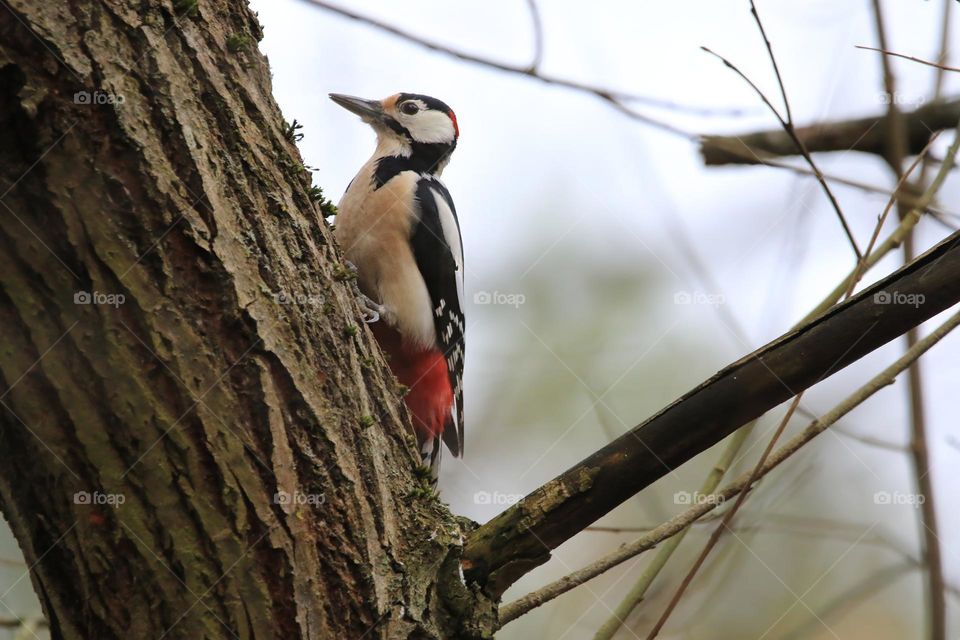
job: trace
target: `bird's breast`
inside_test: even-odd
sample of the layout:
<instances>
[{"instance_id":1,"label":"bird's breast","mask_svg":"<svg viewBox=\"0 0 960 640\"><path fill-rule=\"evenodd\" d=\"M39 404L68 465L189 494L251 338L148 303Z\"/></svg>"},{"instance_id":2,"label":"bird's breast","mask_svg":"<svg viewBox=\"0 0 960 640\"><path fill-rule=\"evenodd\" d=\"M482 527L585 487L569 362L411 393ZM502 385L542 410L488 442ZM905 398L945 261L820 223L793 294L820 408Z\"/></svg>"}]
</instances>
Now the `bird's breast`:
<instances>
[{"instance_id":1,"label":"bird's breast","mask_svg":"<svg viewBox=\"0 0 960 640\"><path fill-rule=\"evenodd\" d=\"M385 306L383 320L398 330L409 345L422 348L432 348L436 343L429 293L417 266L410 244L412 230L419 217L416 199L416 186L420 176L414 172L402 172L378 188L374 188L372 164L364 167L351 184L338 207L335 236L346 258L358 268L358 283L362 292Z\"/></svg>"}]
</instances>

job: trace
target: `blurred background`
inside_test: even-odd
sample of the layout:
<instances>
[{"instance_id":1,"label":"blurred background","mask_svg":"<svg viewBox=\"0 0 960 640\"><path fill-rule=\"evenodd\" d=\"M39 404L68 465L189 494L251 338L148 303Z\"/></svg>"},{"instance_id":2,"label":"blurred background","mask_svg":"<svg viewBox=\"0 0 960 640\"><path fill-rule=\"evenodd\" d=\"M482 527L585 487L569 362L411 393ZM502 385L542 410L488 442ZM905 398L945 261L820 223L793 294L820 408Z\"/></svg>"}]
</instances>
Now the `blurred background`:
<instances>
[{"instance_id":1,"label":"blurred background","mask_svg":"<svg viewBox=\"0 0 960 640\"><path fill-rule=\"evenodd\" d=\"M832 208L815 179L775 167L704 167L696 140L629 117L595 96L455 59L299 0L253 0L266 34L259 47L271 60L276 98L287 119L303 123L302 155L333 202L373 150L373 131L325 97L331 91L378 99L402 90L433 95L456 110L462 137L444 178L457 204L465 246L467 300L466 459L445 458L441 494L454 512L482 522L669 403L728 363L779 336L817 304L852 269L855 260ZM917 492L908 449L910 425L904 378L870 400L761 482L709 559L659 637L713 640L775 638L903 639L923 637L925 611L919 509L909 500L878 500L877 494L909 496ZM776 129L778 123L746 84L701 46L728 57L779 106L779 88L746 1L672 3L546 0L538 5L544 39L540 73L684 105L692 109L631 106L690 135ZM885 113L880 54L854 47L879 45L870 2L759 2L797 124ZM458 50L509 64L526 65L535 54L534 22L527 2L408 0L402 3L342 0L340 6ZM922 360L951 637L960 633L960 517L955 509L960 448L956 387L960 372L960 337L950 336ZM603 555L685 508L683 493L696 490L723 448L719 444L608 515L598 525L621 530L587 530L555 552L553 559L521 580L503 597L506 603ZM590 639L653 557L647 552L502 628L497 638ZM945 1L903 0L883 3L890 50L929 59L937 59ZM717 521L695 526L617 638L645 638ZM819 416L897 357L905 346L901 341L876 352L806 393L800 407ZM0 531L0 590L7 608L21 616L39 611L15 541ZM896 181L881 158L854 151L817 155L821 170L891 191ZM888 197L835 183L833 189L861 247L865 246ZM898 104L907 111L933 99L935 69L893 58ZM730 475L752 468L785 410L783 406L762 419ZM918 251L941 240L960 219L947 213L940 222L925 216L916 229ZM960 180L953 174L938 194L941 209L960 212ZM902 258L896 251L866 275L864 285L897 268ZM942 95L960 94L960 73L947 73ZM941 159L954 133L946 132L931 150ZM784 439L809 422L797 415ZM897 225L893 214L880 238Z\"/></svg>"}]
</instances>

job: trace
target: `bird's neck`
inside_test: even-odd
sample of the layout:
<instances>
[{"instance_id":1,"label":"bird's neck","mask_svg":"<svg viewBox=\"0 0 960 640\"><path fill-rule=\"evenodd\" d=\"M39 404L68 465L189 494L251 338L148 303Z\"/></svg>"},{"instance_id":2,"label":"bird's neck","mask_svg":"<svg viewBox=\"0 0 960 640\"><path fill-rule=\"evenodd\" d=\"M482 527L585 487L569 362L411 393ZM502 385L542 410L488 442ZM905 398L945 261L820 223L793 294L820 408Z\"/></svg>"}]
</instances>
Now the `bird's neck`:
<instances>
[{"instance_id":1,"label":"bird's neck","mask_svg":"<svg viewBox=\"0 0 960 640\"><path fill-rule=\"evenodd\" d=\"M374 178L378 188L403 171L414 171L422 175L430 175L439 176L447 164L456 144L411 142L404 140L389 139L380 141L374 156L375 160Z\"/></svg>"}]
</instances>

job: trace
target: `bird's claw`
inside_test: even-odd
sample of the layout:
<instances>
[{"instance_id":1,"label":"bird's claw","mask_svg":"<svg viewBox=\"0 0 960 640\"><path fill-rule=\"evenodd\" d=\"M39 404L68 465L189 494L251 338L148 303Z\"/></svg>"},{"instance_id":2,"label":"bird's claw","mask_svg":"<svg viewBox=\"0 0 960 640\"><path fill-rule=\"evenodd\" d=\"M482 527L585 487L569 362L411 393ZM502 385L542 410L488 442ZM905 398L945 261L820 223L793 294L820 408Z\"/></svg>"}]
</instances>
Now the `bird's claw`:
<instances>
[{"instance_id":1,"label":"bird's claw","mask_svg":"<svg viewBox=\"0 0 960 640\"><path fill-rule=\"evenodd\" d=\"M363 321L367 324L371 324L377 322L385 312L384 306L376 302L362 292L357 284L356 279L354 279L353 284L357 298L357 301L361 309ZM344 260L346 267L355 274L358 273L358 267L348 260Z\"/></svg>"},{"instance_id":2,"label":"bird's claw","mask_svg":"<svg viewBox=\"0 0 960 640\"><path fill-rule=\"evenodd\" d=\"M363 313L362 317L365 323L370 324L377 322L385 311L385 308L361 292L359 294L357 299Z\"/></svg>"}]
</instances>

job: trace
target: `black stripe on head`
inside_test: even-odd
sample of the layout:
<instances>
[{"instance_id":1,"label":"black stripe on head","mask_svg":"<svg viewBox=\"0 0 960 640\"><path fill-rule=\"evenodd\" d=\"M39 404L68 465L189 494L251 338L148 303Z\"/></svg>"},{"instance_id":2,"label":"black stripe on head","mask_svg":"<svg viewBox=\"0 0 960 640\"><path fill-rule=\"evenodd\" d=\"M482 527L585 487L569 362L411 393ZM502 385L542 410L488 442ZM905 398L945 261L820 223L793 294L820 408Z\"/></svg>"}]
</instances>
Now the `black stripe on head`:
<instances>
[{"instance_id":1,"label":"black stripe on head","mask_svg":"<svg viewBox=\"0 0 960 640\"><path fill-rule=\"evenodd\" d=\"M386 126L396 133L411 141L412 138L410 132L396 120L388 115L382 118L382 120Z\"/></svg>"},{"instance_id":2,"label":"black stripe on head","mask_svg":"<svg viewBox=\"0 0 960 640\"><path fill-rule=\"evenodd\" d=\"M399 93L397 100L397 104L407 100L416 99L422 101L428 109L440 111L449 114L453 113L452 109L445 103L440 100L423 94L407 93Z\"/></svg>"}]
</instances>

